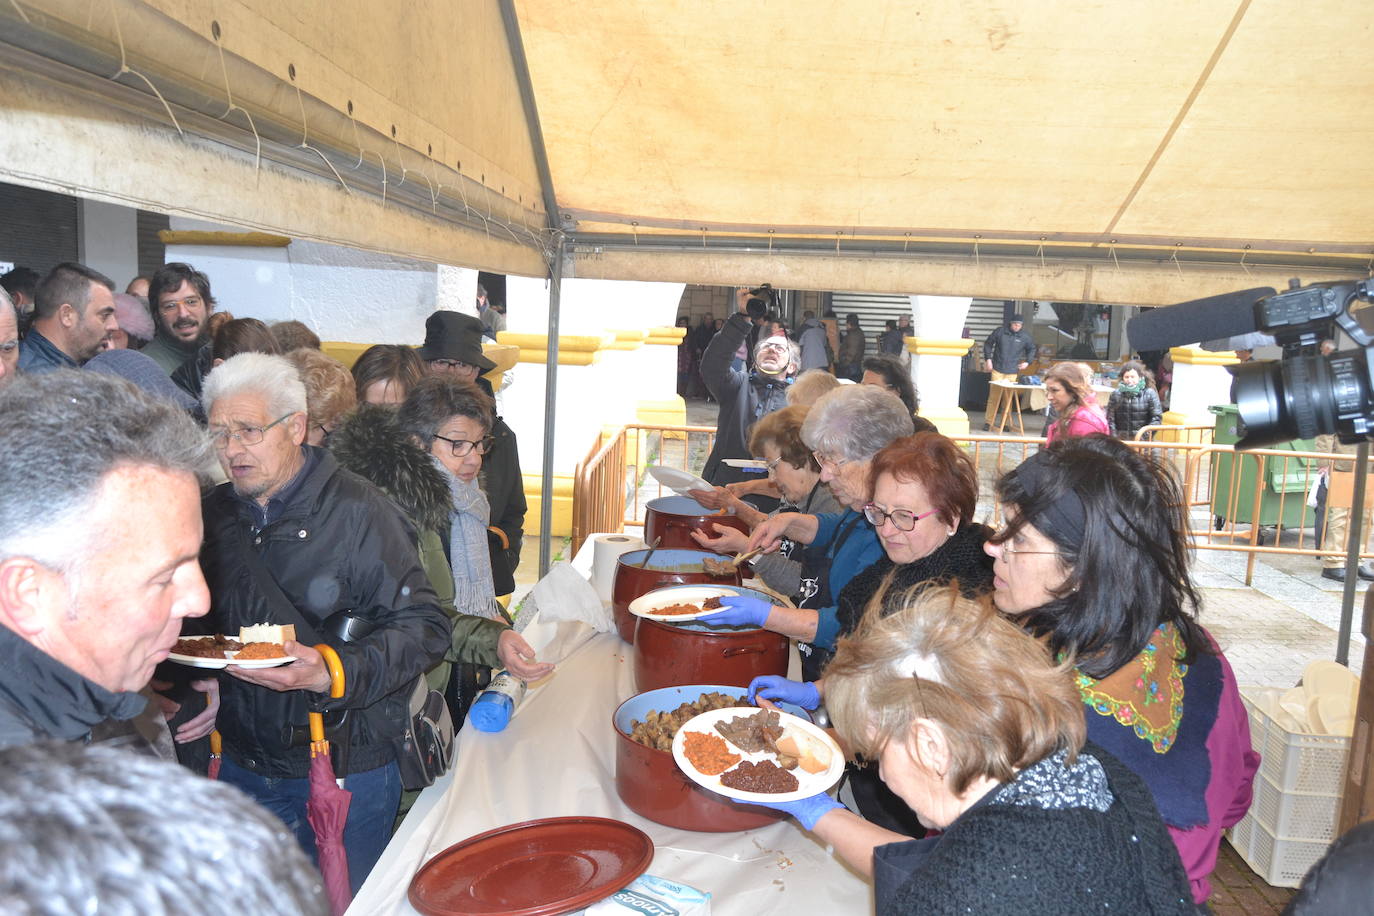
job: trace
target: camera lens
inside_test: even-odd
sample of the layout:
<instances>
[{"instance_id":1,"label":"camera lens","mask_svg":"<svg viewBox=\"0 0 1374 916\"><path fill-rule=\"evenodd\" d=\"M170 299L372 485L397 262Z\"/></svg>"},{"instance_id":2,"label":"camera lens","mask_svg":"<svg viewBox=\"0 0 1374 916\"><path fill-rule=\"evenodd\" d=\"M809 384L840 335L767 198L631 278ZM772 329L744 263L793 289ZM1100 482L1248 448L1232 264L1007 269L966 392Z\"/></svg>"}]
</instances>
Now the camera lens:
<instances>
[{"instance_id":1,"label":"camera lens","mask_svg":"<svg viewBox=\"0 0 1374 916\"><path fill-rule=\"evenodd\" d=\"M1232 397L1240 415L1242 438L1237 444L1238 449L1261 447L1295 439L1310 439L1317 435L1336 433L1342 421L1362 415L1368 384L1358 350L1325 357L1315 355L1297 355L1279 362L1253 362L1227 368L1233 376Z\"/></svg>"}]
</instances>

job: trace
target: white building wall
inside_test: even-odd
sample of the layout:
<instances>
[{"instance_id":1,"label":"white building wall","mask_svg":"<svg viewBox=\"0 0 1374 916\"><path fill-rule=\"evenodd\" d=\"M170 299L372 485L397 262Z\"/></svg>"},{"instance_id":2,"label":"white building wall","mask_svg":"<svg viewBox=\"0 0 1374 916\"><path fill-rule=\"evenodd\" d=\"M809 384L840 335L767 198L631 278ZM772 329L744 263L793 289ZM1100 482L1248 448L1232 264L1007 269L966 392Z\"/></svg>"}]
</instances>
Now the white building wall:
<instances>
[{"instance_id":1,"label":"white building wall","mask_svg":"<svg viewBox=\"0 0 1374 916\"><path fill-rule=\"evenodd\" d=\"M83 264L108 276L113 282L117 291L122 292L138 271L137 232L137 211L128 207L84 199L80 202L79 231L80 259Z\"/></svg>"}]
</instances>

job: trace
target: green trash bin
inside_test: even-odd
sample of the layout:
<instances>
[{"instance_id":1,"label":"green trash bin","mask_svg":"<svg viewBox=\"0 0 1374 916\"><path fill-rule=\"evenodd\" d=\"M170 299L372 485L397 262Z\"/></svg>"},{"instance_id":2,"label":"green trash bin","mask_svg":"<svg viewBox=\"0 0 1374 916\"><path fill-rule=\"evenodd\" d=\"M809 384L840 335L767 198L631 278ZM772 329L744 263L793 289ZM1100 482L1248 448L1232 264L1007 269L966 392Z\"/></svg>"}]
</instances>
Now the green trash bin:
<instances>
[{"instance_id":1,"label":"green trash bin","mask_svg":"<svg viewBox=\"0 0 1374 916\"><path fill-rule=\"evenodd\" d=\"M1231 453L1213 452L1212 498L1211 508L1219 529L1228 519L1240 524L1257 524L1264 527L1281 526L1285 528L1311 527L1315 522L1313 510L1306 505L1308 489L1315 478L1316 467L1309 468L1312 459L1269 456L1264 461L1264 480L1257 506L1254 494L1260 459L1241 452ZM1235 404L1209 407L1216 416L1214 439L1215 444L1233 444L1240 439L1238 409ZM1299 439L1268 446L1273 450L1307 452L1316 451L1314 441ZM1239 478L1233 495L1233 474Z\"/></svg>"}]
</instances>

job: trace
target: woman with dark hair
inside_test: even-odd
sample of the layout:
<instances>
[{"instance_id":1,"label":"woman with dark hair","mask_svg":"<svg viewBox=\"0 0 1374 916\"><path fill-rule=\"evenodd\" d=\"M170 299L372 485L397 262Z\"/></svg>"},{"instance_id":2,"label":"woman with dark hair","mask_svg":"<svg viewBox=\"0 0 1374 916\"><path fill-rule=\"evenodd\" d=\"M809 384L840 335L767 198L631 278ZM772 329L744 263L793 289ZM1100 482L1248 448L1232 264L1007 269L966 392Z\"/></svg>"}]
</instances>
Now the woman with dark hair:
<instances>
[{"instance_id":1,"label":"woman with dark hair","mask_svg":"<svg viewBox=\"0 0 1374 916\"><path fill-rule=\"evenodd\" d=\"M428 368L416 351L408 346L379 344L369 348L360 355L352 367L358 402L363 403L395 406L402 403L411 389L428 374Z\"/></svg>"},{"instance_id":2,"label":"woman with dark hair","mask_svg":"<svg viewBox=\"0 0 1374 916\"><path fill-rule=\"evenodd\" d=\"M1076 686L1086 709L1089 737L1144 778L1178 848L1198 903L1206 901L1222 830L1238 822L1248 809L1258 757L1251 749L1247 717L1228 662L1193 614L1200 600L1188 577L1187 519L1181 489L1171 473L1113 438L1094 436L1061 441L1031 457L1001 479L996 492L1007 525L986 546L994 561L994 599L999 609L1046 642L1055 656L1073 662Z\"/></svg>"},{"instance_id":3,"label":"woman with dark hair","mask_svg":"<svg viewBox=\"0 0 1374 916\"><path fill-rule=\"evenodd\" d=\"M1153 382L1141 361L1131 360L1123 364L1118 385L1110 397L1107 409L1107 418L1111 434L1123 439L1134 439L1139 429L1161 423L1163 408Z\"/></svg>"},{"instance_id":4,"label":"woman with dark hair","mask_svg":"<svg viewBox=\"0 0 1374 916\"><path fill-rule=\"evenodd\" d=\"M1091 381L1092 373L1086 365L1073 362L1062 362L1054 365L1045 373L1044 382L1047 398L1057 418L1048 425L1046 434L1049 443L1062 436L1082 436L1094 433L1110 433L1105 414L1099 405Z\"/></svg>"},{"instance_id":5,"label":"woman with dark hair","mask_svg":"<svg viewBox=\"0 0 1374 916\"><path fill-rule=\"evenodd\" d=\"M204 378L214 368L236 355L247 352L252 352L279 355L279 350L276 341L265 323L255 318L230 318L216 323L210 342L201 347L194 357L183 362L171 375L171 380L198 400L202 391ZM228 313L220 313L211 317L216 318Z\"/></svg>"},{"instance_id":6,"label":"woman with dark hair","mask_svg":"<svg viewBox=\"0 0 1374 916\"><path fill-rule=\"evenodd\" d=\"M909 369L898 357L886 354L882 354L865 358L862 364L863 371L860 384L879 387L899 397L912 413L916 432L930 431L935 432L939 430L928 420L917 415L919 400Z\"/></svg>"}]
</instances>

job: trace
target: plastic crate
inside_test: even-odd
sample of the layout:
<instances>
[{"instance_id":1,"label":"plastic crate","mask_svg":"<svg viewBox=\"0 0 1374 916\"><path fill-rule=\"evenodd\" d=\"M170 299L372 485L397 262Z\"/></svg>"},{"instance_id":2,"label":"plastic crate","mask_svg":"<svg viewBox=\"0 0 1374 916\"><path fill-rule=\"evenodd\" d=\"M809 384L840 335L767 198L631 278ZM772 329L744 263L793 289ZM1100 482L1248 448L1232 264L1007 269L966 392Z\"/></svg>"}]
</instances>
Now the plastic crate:
<instances>
[{"instance_id":1,"label":"plastic crate","mask_svg":"<svg viewBox=\"0 0 1374 916\"><path fill-rule=\"evenodd\" d=\"M1350 739L1344 736L1312 735L1289 732L1251 700L1245 687L1240 691L1247 710L1253 748L1263 756L1254 784L1254 797L1247 815L1230 831L1230 842L1249 866L1269 885L1295 887L1333 841L1346 768Z\"/></svg>"}]
</instances>

